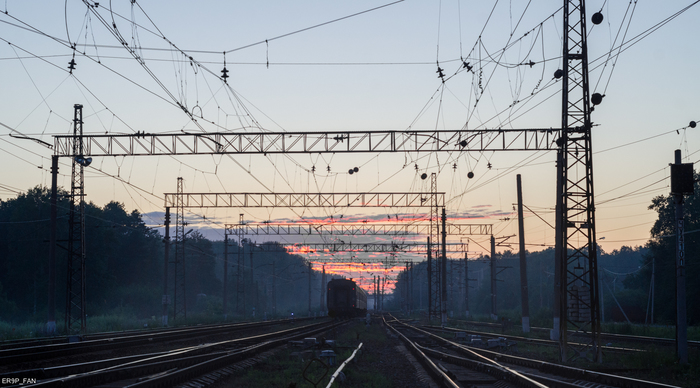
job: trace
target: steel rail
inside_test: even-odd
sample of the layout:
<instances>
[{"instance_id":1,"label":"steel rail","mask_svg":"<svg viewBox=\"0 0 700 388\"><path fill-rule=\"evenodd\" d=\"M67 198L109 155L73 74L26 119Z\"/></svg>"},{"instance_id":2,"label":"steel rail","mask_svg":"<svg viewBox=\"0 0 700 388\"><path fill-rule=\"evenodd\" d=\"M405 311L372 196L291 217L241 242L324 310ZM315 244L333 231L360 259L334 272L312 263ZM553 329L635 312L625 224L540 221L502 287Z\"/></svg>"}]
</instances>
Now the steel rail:
<instances>
[{"instance_id":1,"label":"steel rail","mask_svg":"<svg viewBox=\"0 0 700 388\"><path fill-rule=\"evenodd\" d=\"M148 333L154 334L161 333L172 332L185 329L190 329L199 330L214 327L220 327L222 323L199 325L195 327L177 326L171 327L163 327L143 329L134 329L84 334L79 336L81 342L89 340L93 340L109 338L116 338ZM35 346L40 346L58 344L65 344L70 342L70 338L76 336L70 335L59 335L59 336L31 338L11 340L0 341L0 351L4 350ZM255 321L240 321L242 322L231 323L227 325L240 325L255 324ZM291 320L286 318L275 321L283 323ZM310 319L314 318L298 318L297 321Z\"/></svg>"},{"instance_id":2,"label":"steel rail","mask_svg":"<svg viewBox=\"0 0 700 388\"><path fill-rule=\"evenodd\" d=\"M330 329L348 323L346 322L336 322L299 333L258 344L252 345L246 349L212 359L183 369L173 370L152 378L129 385L128 388L168 388L225 367L236 361L249 358L259 353L285 344L291 340L297 340L315 334L326 331Z\"/></svg>"},{"instance_id":3,"label":"steel rail","mask_svg":"<svg viewBox=\"0 0 700 388\"><path fill-rule=\"evenodd\" d=\"M28 361L37 361L55 357L61 357L88 352L122 348L175 340L201 335L208 335L237 330L276 325L288 322L309 320L315 318L302 318L295 320L272 321L238 324L220 325L212 327L200 328L185 328L172 331L156 332L148 332L125 336L115 336L79 342L42 345L0 350L0 365L5 365Z\"/></svg>"},{"instance_id":4,"label":"steel rail","mask_svg":"<svg viewBox=\"0 0 700 388\"><path fill-rule=\"evenodd\" d=\"M558 341L555 341L546 339L522 337L511 335L486 332L480 332L476 331L430 325L422 325L423 328L434 331L450 332L454 333L461 332L471 334L481 335L483 337L491 337L495 338L500 337L510 340L542 346L558 346ZM602 346L602 350L605 351L621 353L633 353L642 352L642 350L610 346ZM571 343L575 345L579 345L572 342Z\"/></svg>"},{"instance_id":5,"label":"steel rail","mask_svg":"<svg viewBox=\"0 0 700 388\"><path fill-rule=\"evenodd\" d=\"M429 372L436 382L440 383L444 387L459 388L459 385L455 382L424 353L418 348L414 342L409 340L408 338L387 322L385 317L382 316L383 323L401 339L410 351L427 370Z\"/></svg>"},{"instance_id":6,"label":"steel rail","mask_svg":"<svg viewBox=\"0 0 700 388\"><path fill-rule=\"evenodd\" d=\"M548 387L519 372L503 365L494 360L482 356L474 352L472 356L476 358L480 358L481 362L472 363L467 367L470 369L476 370L490 375L500 379L506 380L512 383L525 388L546 388ZM431 353L429 349L422 346L416 343L415 346L424 352ZM403 323L396 319L395 322L408 328L416 330L413 326ZM394 328L397 333L399 331ZM422 332L422 330L416 329Z\"/></svg>"},{"instance_id":7,"label":"steel rail","mask_svg":"<svg viewBox=\"0 0 700 388\"><path fill-rule=\"evenodd\" d=\"M110 383L160 373L186 369L218 359L247 357L263 349L268 349L271 342L276 344L292 339L302 338L308 335L337 325L338 324L326 321L299 327L258 335L179 349L161 353L142 355L141 359L114 364L111 359L112 365L104 366L97 363L86 363L66 366L61 370L65 373L61 376L39 382L33 386L52 387L85 387ZM100 368L84 372L76 372L76 368L80 368L88 365L93 368ZM254 344L231 350L226 348L251 342ZM160 386L173 386L165 384Z\"/></svg>"},{"instance_id":8,"label":"steel rail","mask_svg":"<svg viewBox=\"0 0 700 388\"><path fill-rule=\"evenodd\" d=\"M665 345L670 346L675 345L675 340L670 338L640 336L611 333L601 333L601 339L611 340L625 342L625 341L659 345ZM501 329L503 325L499 323L471 321L460 320L452 319L452 321L469 325L489 327ZM531 327L531 331L549 334L552 328ZM700 348L700 341L694 340L689 340L687 344L691 347L696 347ZM576 336L577 332L571 330L567 333L571 336Z\"/></svg>"},{"instance_id":9,"label":"steel rail","mask_svg":"<svg viewBox=\"0 0 700 388\"><path fill-rule=\"evenodd\" d=\"M558 364L490 351L471 347L454 342L429 332L396 320L397 323L420 333L446 345L468 357L474 356L483 359L487 358L501 362L523 367L532 368L542 372L563 377L583 380L594 383L610 385L614 387L627 388L635 387L644 388L677 388L677 387L665 384L642 380L583 369L576 368Z\"/></svg>"},{"instance_id":10,"label":"steel rail","mask_svg":"<svg viewBox=\"0 0 700 388\"><path fill-rule=\"evenodd\" d=\"M354 358L363 345L363 343L360 343L358 347L354 350L350 357L343 362L332 375L329 382L326 387L327 388L331 388L332 385L335 380L339 375L347 364L354 359Z\"/></svg>"}]
</instances>

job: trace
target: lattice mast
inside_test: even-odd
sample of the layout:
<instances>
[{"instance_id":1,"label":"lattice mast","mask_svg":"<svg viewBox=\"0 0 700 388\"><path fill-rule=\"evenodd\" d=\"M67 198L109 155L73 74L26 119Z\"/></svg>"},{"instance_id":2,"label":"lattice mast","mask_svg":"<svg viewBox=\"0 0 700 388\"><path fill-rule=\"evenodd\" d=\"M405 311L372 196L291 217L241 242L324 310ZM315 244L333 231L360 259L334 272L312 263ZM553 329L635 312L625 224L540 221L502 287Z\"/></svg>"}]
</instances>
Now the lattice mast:
<instances>
[{"instance_id":1,"label":"lattice mast","mask_svg":"<svg viewBox=\"0 0 700 388\"><path fill-rule=\"evenodd\" d=\"M74 126L72 155L71 198L69 209L69 234L68 238L67 287L65 326L67 334L73 334L77 332L84 333L86 329L85 292L85 281L86 277L85 266L85 241L84 162L84 156L82 104L74 104Z\"/></svg>"},{"instance_id":2,"label":"lattice mast","mask_svg":"<svg viewBox=\"0 0 700 388\"><path fill-rule=\"evenodd\" d=\"M437 196L437 174L432 172L431 177L430 214L429 216L430 228L430 237L428 249L429 283L428 287L429 293L429 319L441 318L441 281L440 239L439 226L440 220L438 199Z\"/></svg>"},{"instance_id":3,"label":"lattice mast","mask_svg":"<svg viewBox=\"0 0 700 388\"><path fill-rule=\"evenodd\" d=\"M602 356L600 345L600 317L594 208L593 173L591 139L591 103L589 92L588 58L587 53L585 0L565 0L563 8L564 28L563 62L562 77L562 125L560 163L558 182L562 191L558 217L562 229L560 245L564 248L561 252L560 279L560 300L561 324L559 329L560 357L563 362L582 357L601 362ZM567 328L587 334L589 340L581 341L581 345L569 344L567 340Z\"/></svg>"},{"instance_id":4,"label":"lattice mast","mask_svg":"<svg viewBox=\"0 0 700 388\"><path fill-rule=\"evenodd\" d=\"M183 177L177 177L177 194L175 202L176 214L175 237L175 246L174 269L173 318L175 321L180 316L186 318L187 311L186 298L186 266L185 243L185 228L186 224L184 216L183 189Z\"/></svg>"}]
</instances>

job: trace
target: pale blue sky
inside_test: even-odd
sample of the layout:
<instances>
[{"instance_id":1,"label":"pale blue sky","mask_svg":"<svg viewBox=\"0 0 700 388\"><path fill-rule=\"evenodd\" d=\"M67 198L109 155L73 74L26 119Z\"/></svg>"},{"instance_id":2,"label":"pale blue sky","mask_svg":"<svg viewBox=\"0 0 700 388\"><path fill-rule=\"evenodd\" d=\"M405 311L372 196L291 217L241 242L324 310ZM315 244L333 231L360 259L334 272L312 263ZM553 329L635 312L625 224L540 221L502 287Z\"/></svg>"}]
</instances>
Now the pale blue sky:
<instances>
[{"instance_id":1,"label":"pale blue sky","mask_svg":"<svg viewBox=\"0 0 700 388\"><path fill-rule=\"evenodd\" d=\"M15 197L15 191L50 183L50 150L34 142L9 137L10 129L52 143L51 134L69 134L74 103L84 104L85 133L111 133L201 131L175 103L205 118L199 120L204 130L293 131L415 129L508 128L557 127L560 122L560 84L551 77L560 64L562 26L561 1L406 1L276 40L281 35L391 3L378 1L137 2L112 2L115 14L110 14L108 1L93 10L103 18L107 26L80 1L5 1L0 4L0 56L0 159L4 165L0 180L0 199ZM588 17L602 8L604 23L588 30L591 91L607 94L592 116L596 126L593 135L597 233L605 250L643 243L656 216L646 209L652 197L668 193L668 164L679 147L691 163L700 160L698 129L683 129L692 120L700 120L697 67L700 51L696 29L700 8L694 7L605 63L606 54L623 40L627 42L693 2L689 1L637 1L587 1ZM449 193L448 216L475 216L474 222L494 222L498 235L517 234L515 217L503 222L516 199L515 173L523 176L525 203L553 224L555 156L550 153L471 153L432 155L310 155L292 156L99 158L86 172L86 197L100 206L114 199L151 216L145 219L152 224L162 223L162 193L175 191L177 176L185 177L185 192L428 191L419 173L439 172L439 190ZM345 214L380 216L388 211L293 211L279 210L244 210L246 220L289 219ZM530 244L552 244L554 231L531 213L526 220L526 237ZM240 209L195 211L220 224L201 224L214 230L224 222L237 222ZM449 78L460 69L460 56L483 72L479 89L479 73L460 72L442 84L436 73L438 64ZM126 43L134 46L148 69L141 66L108 29L114 23ZM218 80L226 51L266 40L270 41L226 54L230 91ZM77 43L75 74L66 73L73 53L66 41ZM62 164L59 184L69 186L68 164ZM161 35L188 54L174 52ZM359 165L361 173L348 176L347 169ZM215 230L206 233L219 240L224 234ZM467 180L466 172L473 171L476 178ZM504 65L495 67L489 56ZM105 176L94 167L121 179Z\"/></svg>"}]
</instances>

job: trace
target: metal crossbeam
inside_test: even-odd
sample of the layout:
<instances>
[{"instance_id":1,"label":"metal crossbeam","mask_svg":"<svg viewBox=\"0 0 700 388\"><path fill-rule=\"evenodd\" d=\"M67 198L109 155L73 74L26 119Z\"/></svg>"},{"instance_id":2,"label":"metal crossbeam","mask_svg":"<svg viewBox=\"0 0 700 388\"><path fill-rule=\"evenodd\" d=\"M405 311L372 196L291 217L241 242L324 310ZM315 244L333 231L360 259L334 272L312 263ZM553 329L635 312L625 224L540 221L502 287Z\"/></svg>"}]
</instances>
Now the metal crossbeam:
<instances>
[{"instance_id":1,"label":"metal crossbeam","mask_svg":"<svg viewBox=\"0 0 700 388\"><path fill-rule=\"evenodd\" d=\"M430 225L426 223L413 224L403 223L382 224L376 223L368 223L356 224L344 223L322 224L291 224L258 223L254 224L225 224L226 234L231 235L273 235L320 235L354 236L375 235L392 236L425 235L430 234ZM447 235L492 235L492 224L446 224Z\"/></svg>"},{"instance_id":2,"label":"metal crossbeam","mask_svg":"<svg viewBox=\"0 0 700 388\"><path fill-rule=\"evenodd\" d=\"M328 253L353 252L378 253L402 253L425 254L427 253L426 243L415 242L407 243L367 243L336 242L332 243L298 243L283 246L286 251L293 254L300 254L315 253L319 254ZM458 253L463 254L467 248L466 244L462 243L446 243L448 253ZM268 244L262 244L258 246L263 250L270 251L279 251L278 245ZM366 261L366 259L355 259L355 261ZM342 261L342 258L337 259Z\"/></svg>"},{"instance_id":3,"label":"metal crossbeam","mask_svg":"<svg viewBox=\"0 0 700 388\"><path fill-rule=\"evenodd\" d=\"M413 192L395 193L367 193L186 193L182 194L183 207L192 208L221 208L244 207L252 208L273 207L293 207L316 208L341 207L426 207L430 206L430 193ZM165 193L165 207L174 207L178 197L178 193ZM439 206L444 206L445 200L445 192L436 194Z\"/></svg>"},{"instance_id":4,"label":"metal crossbeam","mask_svg":"<svg viewBox=\"0 0 700 388\"><path fill-rule=\"evenodd\" d=\"M560 133L559 129L545 128L538 129L437 130L379 131L276 132L244 133L210 133L87 135L83 136L85 155L98 156L188 155L219 154L266 154L364 152L440 152L465 150L484 151L528 151L555 150ZM73 156L73 136L59 135L54 137L54 153L59 156Z\"/></svg>"}]
</instances>

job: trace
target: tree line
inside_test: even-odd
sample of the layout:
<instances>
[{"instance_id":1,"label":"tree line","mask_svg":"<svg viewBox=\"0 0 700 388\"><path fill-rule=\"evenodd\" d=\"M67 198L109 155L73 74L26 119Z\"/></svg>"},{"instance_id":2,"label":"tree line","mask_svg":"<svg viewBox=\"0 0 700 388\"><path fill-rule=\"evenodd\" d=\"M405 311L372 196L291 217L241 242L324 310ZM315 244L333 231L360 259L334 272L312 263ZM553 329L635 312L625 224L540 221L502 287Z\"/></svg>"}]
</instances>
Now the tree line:
<instances>
[{"instance_id":1,"label":"tree line","mask_svg":"<svg viewBox=\"0 0 700 388\"><path fill-rule=\"evenodd\" d=\"M89 317L110 314L117 314L141 318L160 317L162 309L164 256L163 237L157 230L146 225L142 214L135 210L129 212L122 203L112 201L101 207L91 202L85 204L86 276L86 313ZM0 321L19 323L28 321L45 322L47 316L50 195L49 188L38 186L5 201L0 201ZM249 240L229 241L228 302L228 315L251 317L254 307L260 316L266 314L288 315L292 312L306 313L309 306L308 267L303 257L289 254L277 243L257 244ZM186 235L185 252L188 314L223 315L223 241L210 241L196 230ZM58 189L56 319L61 323L65 308L66 294L69 193ZM312 310L320 309L321 275L316 271L311 271ZM169 265L169 288L172 295L174 265ZM246 260L238 267L238 255L244 255ZM174 249L170 249L170 262L174 261Z\"/></svg>"}]
</instances>

